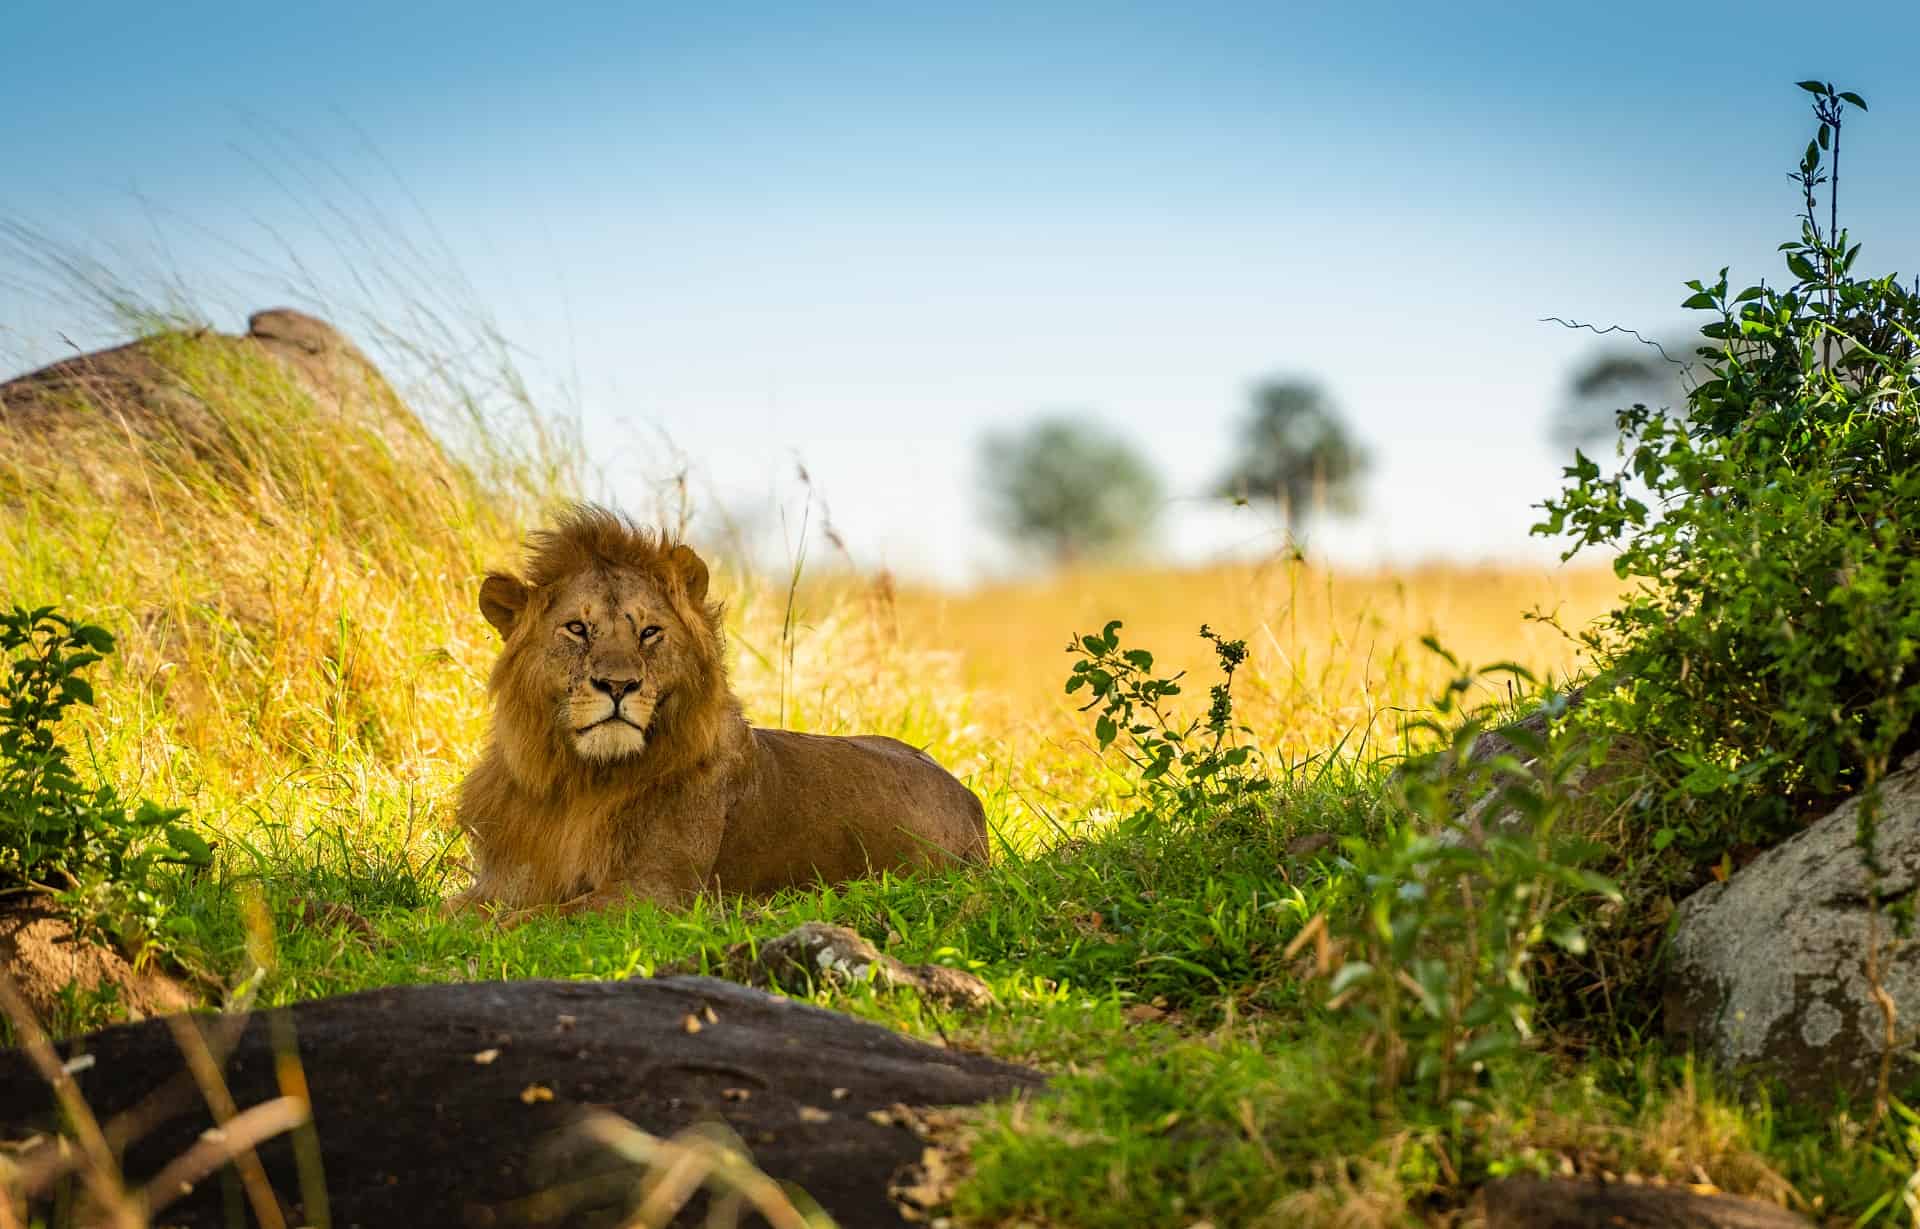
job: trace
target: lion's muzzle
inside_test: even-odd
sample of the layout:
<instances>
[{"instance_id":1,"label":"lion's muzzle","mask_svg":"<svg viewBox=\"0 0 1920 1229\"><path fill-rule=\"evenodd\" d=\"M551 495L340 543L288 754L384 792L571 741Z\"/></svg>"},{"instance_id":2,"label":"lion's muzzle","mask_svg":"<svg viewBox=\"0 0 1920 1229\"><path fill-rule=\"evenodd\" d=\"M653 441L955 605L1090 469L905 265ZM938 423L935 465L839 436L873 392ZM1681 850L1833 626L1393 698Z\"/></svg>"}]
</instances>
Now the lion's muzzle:
<instances>
[{"instance_id":1,"label":"lion's muzzle","mask_svg":"<svg viewBox=\"0 0 1920 1229\"><path fill-rule=\"evenodd\" d=\"M573 732L575 746L582 757L592 760L608 760L638 753L645 747L647 726L652 717L653 701L643 694L639 677L589 677L586 688L576 688L569 702L567 717Z\"/></svg>"}]
</instances>

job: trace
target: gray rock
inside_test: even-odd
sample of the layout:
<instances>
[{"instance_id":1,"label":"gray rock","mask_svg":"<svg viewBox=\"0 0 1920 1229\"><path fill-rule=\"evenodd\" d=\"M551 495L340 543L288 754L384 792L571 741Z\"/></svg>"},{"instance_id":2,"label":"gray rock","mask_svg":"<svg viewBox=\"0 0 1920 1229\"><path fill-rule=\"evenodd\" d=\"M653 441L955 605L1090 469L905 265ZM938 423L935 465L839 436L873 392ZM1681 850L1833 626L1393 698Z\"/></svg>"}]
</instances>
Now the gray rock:
<instances>
[{"instance_id":1,"label":"gray rock","mask_svg":"<svg viewBox=\"0 0 1920 1229\"><path fill-rule=\"evenodd\" d=\"M1666 1032L1735 1071L1777 1078L1796 1096L1819 1098L1837 1089L1869 1097L1877 1081L1885 1027L1864 969L1869 943L1869 884L1855 837L1861 799L1855 798L1720 883L1709 885L1685 900L1678 912L1665 975ZM1882 901L1912 892L1920 875L1920 755L1882 782L1877 845L1886 874L1876 887ZM1879 929L1884 985L1896 1004L1900 1033L1905 1038L1920 1019L1920 948L1896 938L1891 920L1881 919ZM1914 1050L1903 1044L1896 1056L1896 1075L1906 1079L1920 1074Z\"/></svg>"},{"instance_id":2,"label":"gray rock","mask_svg":"<svg viewBox=\"0 0 1920 1229\"><path fill-rule=\"evenodd\" d=\"M752 984L806 993L816 985L845 985L867 981L888 988L911 988L936 1005L979 1009L996 1002L986 982L970 972L941 965L910 966L883 953L851 929L823 922L807 922L780 936L758 945L757 953L744 944L728 953L727 971Z\"/></svg>"},{"instance_id":3,"label":"gray rock","mask_svg":"<svg viewBox=\"0 0 1920 1229\"><path fill-rule=\"evenodd\" d=\"M1471 761L1484 761L1503 754L1525 754L1511 735L1522 732L1531 740L1545 739L1554 718L1576 708L1583 702L1587 684L1582 684L1552 697L1565 703L1557 705L1542 704L1522 718L1479 734L1468 753Z\"/></svg>"}]
</instances>

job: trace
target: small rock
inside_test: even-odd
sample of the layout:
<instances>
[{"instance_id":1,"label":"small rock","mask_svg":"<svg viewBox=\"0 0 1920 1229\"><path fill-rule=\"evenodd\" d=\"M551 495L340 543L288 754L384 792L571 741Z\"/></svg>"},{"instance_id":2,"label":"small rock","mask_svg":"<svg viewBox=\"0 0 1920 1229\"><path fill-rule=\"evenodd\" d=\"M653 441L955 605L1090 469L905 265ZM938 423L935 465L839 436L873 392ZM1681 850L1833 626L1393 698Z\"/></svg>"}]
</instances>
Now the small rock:
<instances>
[{"instance_id":1,"label":"small rock","mask_svg":"<svg viewBox=\"0 0 1920 1229\"><path fill-rule=\"evenodd\" d=\"M1714 1193L1699 1193L1680 1186L1610 1182L1588 1179L1518 1177L1499 1180L1484 1187L1481 1196L1486 1229L1813 1229L1812 1222L1786 1210L1753 1200Z\"/></svg>"},{"instance_id":2,"label":"small rock","mask_svg":"<svg viewBox=\"0 0 1920 1229\"><path fill-rule=\"evenodd\" d=\"M930 1002L956 1008L985 1008L996 1002L991 990L981 978L969 972L941 965L908 966L885 953L847 927L810 921L759 945L757 956L751 955L749 945L741 944L728 952L726 968L750 984L807 993L820 983L839 987L869 980L882 987L914 989Z\"/></svg>"},{"instance_id":3,"label":"small rock","mask_svg":"<svg viewBox=\"0 0 1920 1229\"><path fill-rule=\"evenodd\" d=\"M1332 832L1312 832L1296 836L1287 843L1285 851L1289 858L1301 859L1311 857L1336 846L1337 838Z\"/></svg>"}]
</instances>

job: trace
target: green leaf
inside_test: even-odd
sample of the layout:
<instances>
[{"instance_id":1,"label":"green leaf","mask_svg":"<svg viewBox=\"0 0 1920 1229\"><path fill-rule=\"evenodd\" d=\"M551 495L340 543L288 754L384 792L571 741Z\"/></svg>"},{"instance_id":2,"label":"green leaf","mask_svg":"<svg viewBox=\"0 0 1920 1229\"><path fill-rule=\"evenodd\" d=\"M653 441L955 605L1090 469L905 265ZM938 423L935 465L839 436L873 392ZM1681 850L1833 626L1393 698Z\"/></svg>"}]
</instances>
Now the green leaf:
<instances>
[{"instance_id":1,"label":"green leaf","mask_svg":"<svg viewBox=\"0 0 1920 1229\"><path fill-rule=\"evenodd\" d=\"M1547 931L1547 938L1556 946L1573 955L1583 955L1587 949L1586 937L1581 929L1570 922L1562 921L1550 926Z\"/></svg>"},{"instance_id":2,"label":"green leaf","mask_svg":"<svg viewBox=\"0 0 1920 1229\"><path fill-rule=\"evenodd\" d=\"M1118 732L1115 722L1108 716L1102 715L1097 719L1095 730L1098 743L1103 750L1113 742Z\"/></svg>"},{"instance_id":3,"label":"green leaf","mask_svg":"<svg viewBox=\"0 0 1920 1229\"><path fill-rule=\"evenodd\" d=\"M102 654L109 654L114 651L115 641L111 633L100 627L88 625L82 625L74 630L75 637L91 649Z\"/></svg>"},{"instance_id":4,"label":"green leaf","mask_svg":"<svg viewBox=\"0 0 1920 1229\"><path fill-rule=\"evenodd\" d=\"M1825 83L1814 80L1796 82L1798 88L1813 94L1823 96L1828 94L1829 88Z\"/></svg>"},{"instance_id":5,"label":"green leaf","mask_svg":"<svg viewBox=\"0 0 1920 1229\"><path fill-rule=\"evenodd\" d=\"M1372 975L1375 971L1373 965L1365 961L1347 961L1336 970L1329 984L1329 996L1336 996Z\"/></svg>"},{"instance_id":6,"label":"green leaf","mask_svg":"<svg viewBox=\"0 0 1920 1229\"><path fill-rule=\"evenodd\" d=\"M212 847L206 840L188 828L178 825L169 825L166 830L170 847L180 859L193 866L205 866L211 863L213 856Z\"/></svg>"},{"instance_id":7,"label":"green leaf","mask_svg":"<svg viewBox=\"0 0 1920 1229\"><path fill-rule=\"evenodd\" d=\"M1868 111L1868 107L1864 100L1859 94L1850 91L1839 93L1837 97L1864 112Z\"/></svg>"}]
</instances>

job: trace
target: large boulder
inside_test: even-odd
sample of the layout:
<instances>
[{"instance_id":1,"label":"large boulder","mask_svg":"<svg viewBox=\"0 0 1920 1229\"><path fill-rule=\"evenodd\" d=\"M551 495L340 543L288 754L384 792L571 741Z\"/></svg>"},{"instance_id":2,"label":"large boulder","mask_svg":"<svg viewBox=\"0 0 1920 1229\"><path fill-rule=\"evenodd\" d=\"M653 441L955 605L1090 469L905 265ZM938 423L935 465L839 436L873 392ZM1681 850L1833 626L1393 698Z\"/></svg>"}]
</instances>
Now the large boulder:
<instances>
[{"instance_id":1,"label":"large boulder","mask_svg":"<svg viewBox=\"0 0 1920 1229\"><path fill-rule=\"evenodd\" d=\"M611 1225L625 1217L639 1171L581 1132L590 1113L606 1110L659 1137L711 1120L732 1128L763 1172L810 1193L843 1227L905 1224L888 1187L926 1152L908 1107L968 1104L1037 1088L1037 1073L976 1055L926 1045L875 1025L712 978L680 977L610 983L543 981L395 987L296 1005L277 1030L264 1012L234 1022L243 1028L223 1070L241 1109L279 1096L274 1040L297 1037L333 1224L365 1227ZM179 1046L167 1021L148 1021L76 1039L67 1052L80 1092L103 1122L173 1084L142 1111L170 1113L132 1142L124 1157L129 1179L143 1182L201 1139L212 1123L183 1075ZM59 1119L47 1086L20 1051L0 1051L0 1145L56 1130ZM168 1226L228 1225L222 1181L209 1178L160 1218ZM301 1193L294 1143L282 1135L258 1150L274 1190L290 1205ZM703 1223L698 1199L677 1223ZM196 1017L217 1037L221 1017Z\"/></svg>"},{"instance_id":2,"label":"large boulder","mask_svg":"<svg viewBox=\"0 0 1920 1229\"><path fill-rule=\"evenodd\" d=\"M1920 878L1920 755L1881 782L1877 847L1885 875L1871 888L1855 839L1861 799L1856 797L1735 873L1726 882L1709 885L1685 900L1678 913L1666 971L1665 1018L1667 1032L1729 1068L1778 1079L1795 1095L1818 1098L1840 1089L1861 1098L1872 1094L1885 1048L1885 1022L1865 970L1870 938L1871 890L1884 903L1910 896ZM1896 1004L1899 1033L1906 1036L1920 1016L1920 946L1896 940L1894 920L1882 917L1877 924L1884 987ZM1902 1045L1895 1057L1899 1079L1920 1076L1914 1051Z\"/></svg>"},{"instance_id":3,"label":"large boulder","mask_svg":"<svg viewBox=\"0 0 1920 1229\"><path fill-rule=\"evenodd\" d=\"M242 400L280 416L295 412L338 417L372 433L398 456L417 461L437 460L438 450L416 418L365 353L329 323L293 309L275 308L254 313L244 334L232 335L206 330L160 332L120 346L78 355L0 383L0 428L67 435L77 429L102 428L139 437L175 439L200 452L218 454L227 446L233 408L217 409L211 402Z\"/></svg>"}]
</instances>

